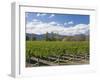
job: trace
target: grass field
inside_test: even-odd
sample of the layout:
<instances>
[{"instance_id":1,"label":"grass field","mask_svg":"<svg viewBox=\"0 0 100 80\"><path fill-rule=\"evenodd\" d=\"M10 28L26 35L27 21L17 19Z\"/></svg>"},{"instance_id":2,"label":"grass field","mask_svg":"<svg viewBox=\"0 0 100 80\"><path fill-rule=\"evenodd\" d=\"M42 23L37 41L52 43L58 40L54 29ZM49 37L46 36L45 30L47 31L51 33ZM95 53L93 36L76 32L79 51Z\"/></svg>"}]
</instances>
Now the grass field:
<instances>
[{"instance_id":1,"label":"grass field","mask_svg":"<svg viewBox=\"0 0 100 80\"><path fill-rule=\"evenodd\" d=\"M26 66L29 67L30 67L30 65L27 64L31 64L31 66L35 66L39 66L46 65L46 63L49 63L47 64L49 67L52 63L52 65L54 64L61 65L65 65L69 64L67 65L78 64L85 64L89 63L89 42L87 41L26 41ZM50 62L50 65L49 64Z\"/></svg>"}]
</instances>

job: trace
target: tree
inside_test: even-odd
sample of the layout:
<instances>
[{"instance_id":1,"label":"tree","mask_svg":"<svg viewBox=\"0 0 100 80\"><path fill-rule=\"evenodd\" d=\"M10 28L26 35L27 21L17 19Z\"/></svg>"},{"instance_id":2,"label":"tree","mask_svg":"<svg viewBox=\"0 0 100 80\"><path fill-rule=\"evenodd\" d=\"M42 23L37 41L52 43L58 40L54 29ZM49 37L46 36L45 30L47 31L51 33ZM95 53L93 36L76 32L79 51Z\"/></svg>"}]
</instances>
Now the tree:
<instances>
[{"instance_id":1,"label":"tree","mask_svg":"<svg viewBox=\"0 0 100 80\"><path fill-rule=\"evenodd\" d=\"M77 41L85 41L86 36L83 34L78 35L74 36L74 39Z\"/></svg>"},{"instance_id":2,"label":"tree","mask_svg":"<svg viewBox=\"0 0 100 80\"><path fill-rule=\"evenodd\" d=\"M34 34L32 34L32 40L36 40L36 38Z\"/></svg>"},{"instance_id":3,"label":"tree","mask_svg":"<svg viewBox=\"0 0 100 80\"><path fill-rule=\"evenodd\" d=\"M26 40L29 40L29 36L26 36Z\"/></svg>"},{"instance_id":4,"label":"tree","mask_svg":"<svg viewBox=\"0 0 100 80\"><path fill-rule=\"evenodd\" d=\"M54 38L54 34L55 33L51 32L51 39L53 42Z\"/></svg>"},{"instance_id":5,"label":"tree","mask_svg":"<svg viewBox=\"0 0 100 80\"><path fill-rule=\"evenodd\" d=\"M88 36L87 35L87 39L85 35L81 34L79 35L67 36L66 36L61 40L64 41L83 41L88 40Z\"/></svg>"},{"instance_id":6,"label":"tree","mask_svg":"<svg viewBox=\"0 0 100 80\"><path fill-rule=\"evenodd\" d=\"M50 33L46 32L45 36L45 40L48 41L49 39L48 33L49 34Z\"/></svg>"}]
</instances>

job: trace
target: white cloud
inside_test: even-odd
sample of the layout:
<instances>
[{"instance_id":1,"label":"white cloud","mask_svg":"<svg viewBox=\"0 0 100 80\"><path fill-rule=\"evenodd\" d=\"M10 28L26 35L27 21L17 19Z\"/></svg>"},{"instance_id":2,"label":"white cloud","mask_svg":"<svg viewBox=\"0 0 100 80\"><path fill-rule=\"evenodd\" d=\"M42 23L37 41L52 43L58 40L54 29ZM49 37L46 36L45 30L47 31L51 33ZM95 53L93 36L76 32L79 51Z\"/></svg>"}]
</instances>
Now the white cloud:
<instances>
[{"instance_id":1,"label":"white cloud","mask_svg":"<svg viewBox=\"0 0 100 80\"><path fill-rule=\"evenodd\" d=\"M72 21L68 21L70 22L65 22L64 25L66 26L67 25L74 24L74 22Z\"/></svg>"},{"instance_id":2,"label":"white cloud","mask_svg":"<svg viewBox=\"0 0 100 80\"><path fill-rule=\"evenodd\" d=\"M42 13L37 13L37 16L44 16L48 14Z\"/></svg>"},{"instance_id":3,"label":"white cloud","mask_svg":"<svg viewBox=\"0 0 100 80\"><path fill-rule=\"evenodd\" d=\"M52 14L47 18L51 18L55 16L56 15Z\"/></svg>"},{"instance_id":4,"label":"white cloud","mask_svg":"<svg viewBox=\"0 0 100 80\"><path fill-rule=\"evenodd\" d=\"M74 24L73 21L69 21L68 24Z\"/></svg>"},{"instance_id":5,"label":"white cloud","mask_svg":"<svg viewBox=\"0 0 100 80\"><path fill-rule=\"evenodd\" d=\"M37 16L40 16L40 13L37 13Z\"/></svg>"},{"instance_id":6,"label":"white cloud","mask_svg":"<svg viewBox=\"0 0 100 80\"><path fill-rule=\"evenodd\" d=\"M61 24L57 25L58 23L54 22L46 23L39 21L34 20L36 21L34 21L33 19L33 21L28 23L26 26L26 32L29 33L41 34L45 34L47 32L51 33L52 32L59 33L57 34L64 35L72 35L85 34L89 34L87 33L89 30L89 25L83 24L78 24L74 26L70 27L66 27L59 25ZM55 23L56 25L54 25Z\"/></svg>"},{"instance_id":7,"label":"white cloud","mask_svg":"<svg viewBox=\"0 0 100 80\"><path fill-rule=\"evenodd\" d=\"M65 22L64 25L67 25L69 23Z\"/></svg>"},{"instance_id":8,"label":"white cloud","mask_svg":"<svg viewBox=\"0 0 100 80\"><path fill-rule=\"evenodd\" d=\"M57 25L57 23L53 21L48 24L54 25Z\"/></svg>"},{"instance_id":9,"label":"white cloud","mask_svg":"<svg viewBox=\"0 0 100 80\"><path fill-rule=\"evenodd\" d=\"M38 20L36 19L31 20L34 22L38 22Z\"/></svg>"}]
</instances>

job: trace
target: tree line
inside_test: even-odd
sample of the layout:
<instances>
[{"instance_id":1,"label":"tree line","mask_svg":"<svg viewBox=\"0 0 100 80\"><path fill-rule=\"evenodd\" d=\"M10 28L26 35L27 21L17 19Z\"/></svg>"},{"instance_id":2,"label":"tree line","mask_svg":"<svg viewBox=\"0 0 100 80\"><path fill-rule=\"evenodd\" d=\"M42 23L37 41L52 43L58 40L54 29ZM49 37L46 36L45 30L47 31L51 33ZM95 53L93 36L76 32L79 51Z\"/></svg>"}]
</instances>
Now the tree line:
<instances>
[{"instance_id":1,"label":"tree line","mask_svg":"<svg viewBox=\"0 0 100 80\"><path fill-rule=\"evenodd\" d=\"M85 35L83 34L70 36L63 36L65 35L62 36L56 33L52 32L50 33L46 32L46 33L42 35L45 36L40 39L39 40L50 41L88 41L89 39L89 35ZM36 38L35 34L31 34L30 36L26 35L26 40L29 41L31 40L34 41L38 40L37 37Z\"/></svg>"}]
</instances>

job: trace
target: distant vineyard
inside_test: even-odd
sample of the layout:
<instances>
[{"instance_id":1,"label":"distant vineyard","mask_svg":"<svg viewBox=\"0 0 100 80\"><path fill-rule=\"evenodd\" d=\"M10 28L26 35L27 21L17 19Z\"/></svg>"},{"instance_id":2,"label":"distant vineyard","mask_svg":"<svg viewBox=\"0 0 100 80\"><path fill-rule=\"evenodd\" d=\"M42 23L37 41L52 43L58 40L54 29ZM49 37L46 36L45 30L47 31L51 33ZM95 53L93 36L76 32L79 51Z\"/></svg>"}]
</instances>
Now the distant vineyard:
<instances>
[{"instance_id":1,"label":"distant vineyard","mask_svg":"<svg viewBox=\"0 0 100 80\"><path fill-rule=\"evenodd\" d=\"M70 61L80 60L78 61L82 60L86 60L85 59L89 60L89 42L87 41L26 41L26 59L29 64L30 62L30 60L35 60L36 62L36 63L32 65L42 66L39 64L41 62L46 64L47 63L49 65L54 65L58 64L56 65L67 64L69 60Z\"/></svg>"}]
</instances>

